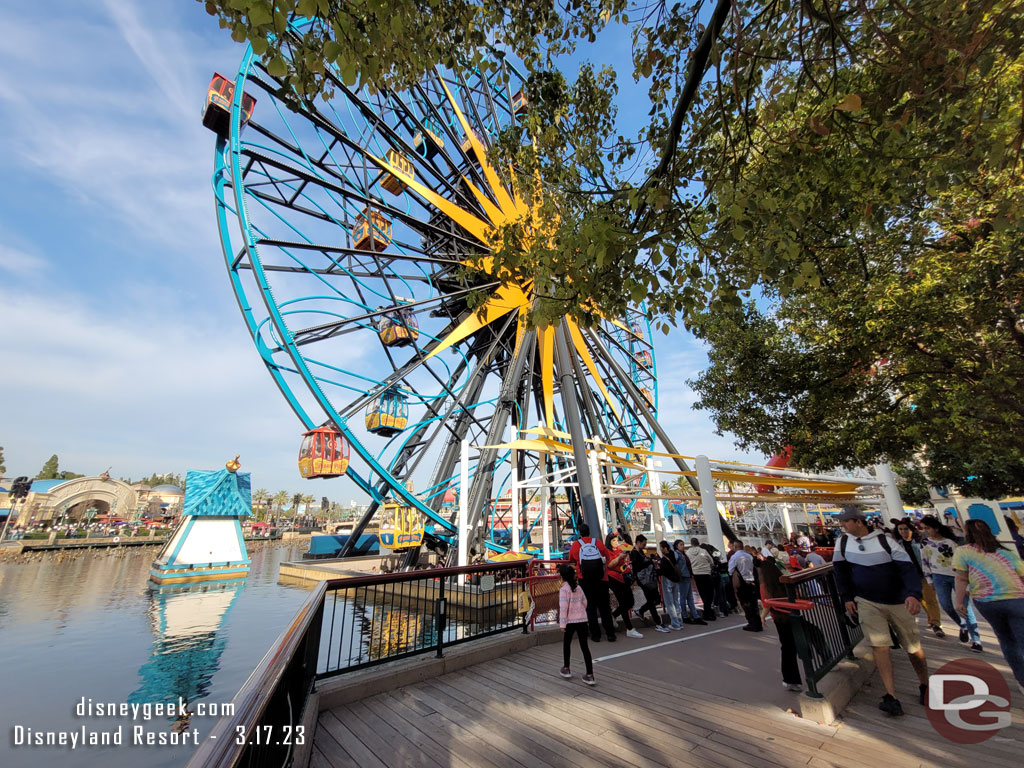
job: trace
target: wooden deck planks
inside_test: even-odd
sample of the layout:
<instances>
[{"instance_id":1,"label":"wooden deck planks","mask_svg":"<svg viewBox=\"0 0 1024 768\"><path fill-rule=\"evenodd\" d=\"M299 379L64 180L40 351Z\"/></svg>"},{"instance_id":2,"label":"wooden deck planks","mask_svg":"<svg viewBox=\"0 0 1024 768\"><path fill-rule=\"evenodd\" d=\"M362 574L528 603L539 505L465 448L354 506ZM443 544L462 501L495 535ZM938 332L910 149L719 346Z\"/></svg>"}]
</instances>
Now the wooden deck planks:
<instances>
[{"instance_id":1,"label":"wooden deck planks","mask_svg":"<svg viewBox=\"0 0 1024 768\"><path fill-rule=\"evenodd\" d=\"M876 709L881 690L877 677L853 700L838 728L810 723L774 707L760 706L679 686L670 681L603 673L597 664L598 687L588 688L579 679L583 663L577 659L573 680L560 679L561 650L549 644L321 713L310 768L547 768L677 768L751 766L829 768L912 768L916 766L1020 768L1024 729L1019 711L1014 711L1014 726L981 746L959 746L943 740L933 731L914 695L916 680L904 657L895 651L897 685L908 716L892 721ZM953 636L942 641L922 633L931 669L968 654ZM984 659L1005 670L1005 663L990 650L997 647L988 633Z\"/></svg>"}]
</instances>

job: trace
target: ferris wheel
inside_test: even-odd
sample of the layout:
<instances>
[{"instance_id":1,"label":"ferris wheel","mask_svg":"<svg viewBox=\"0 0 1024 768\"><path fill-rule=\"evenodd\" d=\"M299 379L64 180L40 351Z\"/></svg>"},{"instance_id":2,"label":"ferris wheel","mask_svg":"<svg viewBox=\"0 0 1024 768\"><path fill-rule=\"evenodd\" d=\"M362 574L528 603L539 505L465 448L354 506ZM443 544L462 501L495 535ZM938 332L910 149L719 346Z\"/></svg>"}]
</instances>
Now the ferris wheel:
<instances>
[{"instance_id":1,"label":"ferris wheel","mask_svg":"<svg viewBox=\"0 0 1024 768\"><path fill-rule=\"evenodd\" d=\"M511 465L507 449L483 449L470 471L470 488L460 488L460 445L500 446L512 430L538 426L566 432L570 414L577 413L584 434L610 443L651 448L655 441L646 419L657 409L657 377L650 325L642 306L587 330L567 320L557 328L530 329L525 321L532 299L530 285L500 285L490 258L493 230L510 222L532 227L530 206L518 195L515 169L493 167L486 152L501 131L518 123L526 102L523 77L503 59L494 72L439 69L403 93L346 87L336 73L328 72L333 98L299 105L281 100L282 82L270 76L250 47L232 80L217 74L211 83L203 122L218 134L213 181L220 237L231 283L253 342L274 381L302 424L299 464L303 477L348 477L371 498L371 511L397 501L420 512L431 534L452 539L455 528L450 491L469 494L470 520L493 550L504 535L491 510L510 485ZM562 333L572 370L572 391L560 391L555 379L556 333ZM489 296L482 308L471 309L466 302L473 291Z\"/></svg>"}]
</instances>

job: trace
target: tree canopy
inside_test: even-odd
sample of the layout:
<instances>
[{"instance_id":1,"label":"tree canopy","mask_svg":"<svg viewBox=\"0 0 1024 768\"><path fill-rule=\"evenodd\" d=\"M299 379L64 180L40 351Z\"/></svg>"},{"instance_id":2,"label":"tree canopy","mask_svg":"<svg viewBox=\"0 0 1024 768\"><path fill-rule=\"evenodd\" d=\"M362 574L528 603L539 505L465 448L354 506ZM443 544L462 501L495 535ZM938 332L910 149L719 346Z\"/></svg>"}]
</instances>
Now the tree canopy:
<instances>
[{"instance_id":1,"label":"tree canopy","mask_svg":"<svg viewBox=\"0 0 1024 768\"><path fill-rule=\"evenodd\" d=\"M821 66L777 73L774 96L751 107L756 115L744 122L751 135L740 147L715 138L729 157L729 173L713 186L709 200L717 219L705 238L720 277L752 293L732 306L711 305L692 320L695 332L710 343L711 367L693 382L721 429L735 433L744 445L768 452L793 444L795 463L812 468L871 464L883 457L900 463L923 458L932 484L959 486L965 493L998 496L1024 489L1024 404L1018 394L1024 374L1024 263L1021 219L1022 77L1022 9L1020 3L876 3L876 12L836 23L837 49Z\"/></svg>"},{"instance_id":2,"label":"tree canopy","mask_svg":"<svg viewBox=\"0 0 1024 768\"><path fill-rule=\"evenodd\" d=\"M298 99L328 95L337 82L324 76L331 66L347 86L400 89L438 65L481 66L493 45L526 63L529 110L492 150L516 168L516 183L548 224L544 237L529 237L520 223L502 232L496 257L503 280L535 282L534 322L543 325L567 313L586 323L600 314L619 317L628 303L643 301L663 330L680 320L711 345L711 368L693 382L718 426L766 453L793 444L795 463L808 468L927 460L929 481L991 496L1024 488L1024 407L1017 395L1023 367L1021 178L1024 5L1016 0L814 0L650 2L636 12L618 0L576 0L560 6L541 0L510 4L497 0L353 0L344 4L321 0L211 0L205 5L238 40L249 39L272 76L282 77ZM584 64L571 81L559 68L564 56L609 25L632 34L634 79L648 85L649 119L633 138L617 134L614 72ZM301 35L281 34L292 11L312 20Z\"/></svg>"},{"instance_id":3,"label":"tree canopy","mask_svg":"<svg viewBox=\"0 0 1024 768\"><path fill-rule=\"evenodd\" d=\"M55 453L46 461L39 472L34 479L40 480L59 479L59 462L58 457Z\"/></svg>"},{"instance_id":4,"label":"tree canopy","mask_svg":"<svg viewBox=\"0 0 1024 768\"><path fill-rule=\"evenodd\" d=\"M6 468L4 460L3 449L0 445L0 477L6 472Z\"/></svg>"}]
</instances>

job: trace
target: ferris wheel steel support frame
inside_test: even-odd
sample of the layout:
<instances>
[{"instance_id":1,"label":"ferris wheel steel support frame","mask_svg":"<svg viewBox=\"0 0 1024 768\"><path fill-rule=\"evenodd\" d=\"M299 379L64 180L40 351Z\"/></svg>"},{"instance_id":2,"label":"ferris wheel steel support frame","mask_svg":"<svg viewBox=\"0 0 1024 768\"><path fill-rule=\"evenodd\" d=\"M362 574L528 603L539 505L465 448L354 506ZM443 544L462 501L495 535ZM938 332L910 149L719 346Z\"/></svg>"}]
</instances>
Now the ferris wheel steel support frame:
<instances>
[{"instance_id":1,"label":"ferris wheel steel support frame","mask_svg":"<svg viewBox=\"0 0 1024 768\"><path fill-rule=\"evenodd\" d=\"M563 416L569 428L576 465L576 473L583 516L593 536L601 529L592 477L588 469L589 465L585 439L580 418L579 406L572 368L568 362L569 358L566 339L566 327L563 322L555 331L554 357L559 379L560 396L563 404Z\"/></svg>"},{"instance_id":2,"label":"ferris wheel steel support frame","mask_svg":"<svg viewBox=\"0 0 1024 768\"><path fill-rule=\"evenodd\" d=\"M436 335L422 348L413 341L416 357L399 367L388 348L383 350L394 372L341 409L335 409L323 387L339 384L313 372L310 366L332 366L299 353L299 347L340 336L390 310L369 311L357 316L290 331L285 318L287 304L319 297L310 295L278 304L266 274L276 272L310 273L324 276L337 273L353 279L360 304L367 306L359 278L384 277L384 287L393 305L397 303L391 279L425 282L439 295L415 302L418 311L426 311L420 305L441 302L433 316L449 316L448 333L468 315L458 316L458 304L447 306L456 295L498 284L484 281L453 293L455 269L463 260L442 257L447 248L474 249L478 247L456 224L438 227L436 215L418 217L369 192L386 172L386 166L371 153L370 137L385 137L384 143L405 151L423 177L423 183L437 193L447 191L450 200L471 207L475 204L464 185L458 184L459 173L481 182L483 172L455 135L455 125L441 91L454 85L464 113L472 116L481 132L472 131L486 147L506 117L516 120L511 93L492 93L492 81L475 71L472 86L460 70L448 78L436 70L437 81L415 85L407 95L423 114L423 119L399 94L389 93L362 101L329 70L326 75L348 98L349 107L356 106L364 127L351 134L316 105L306 104L296 112L317 130L324 152L302 143L295 132L279 135L250 119L249 130L270 142L258 146L241 140L241 103L247 81L273 96L280 90L248 48L240 66L232 99L230 140L218 139L215 182L216 204L225 259L239 306L258 351L283 395L307 430L317 426L290 387L293 376L303 379L313 399L370 470L365 479L350 466L348 476L371 497L370 514L360 521L360 533L390 489L395 498L405 502L450 534L457 531L455 520L446 520L442 512L444 490L434 490L451 479L453 455L470 430L485 435L487 446L500 442L510 417L522 428L527 422L531 393L535 396L537 412L543 420L546 414L533 369L536 335L530 330L515 350L503 330L490 339L484 334L464 354L455 376L445 362L447 382L425 358L440 343ZM607 412L591 390L581 362L571 355L568 329L563 325L555 335L554 344L563 425L572 435L574 452L586 455L586 434L611 442L613 432L637 445L635 431L643 430L645 443L654 439L636 412L652 418L642 404L642 395L630 376L630 387L610 381L625 412L634 416L628 424L618 417L614 404ZM415 427L389 463L382 463L387 447L377 457L351 430L347 420L376 395L403 381L416 392L406 378L421 366L442 386L443 397L423 401L431 417ZM263 223L250 219L247 202L255 201L301 236L307 236L287 219L288 211L351 230L353 211L360 204L378 209L422 239L420 244L393 241L408 253L386 253L371 246L369 251L259 236ZM497 479L498 449L484 449L468 488L460 488L460 497L469 493L469 529L483 535L481 522ZM566 488L574 526L577 511L595 531L600 529L592 472L578 470ZM423 460L436 443L442 447L427 490L435 493L421 500L402 482ZM387 120L393 113L395 128L412 125L421 131L436 130L448 139L428 155L420 155ZM652 361L644 371L635 361L634 340L650 348L650 341L636 334L627 337L628 351L607 330L603 331L630 360L631 373L657 381ZM232 209L224 193L230 182L243 246L234 254L226 215ZM266 318L256 315L240 275L248 270L267 310ZM478 400L489 375L495 371L503 375L497 399ZM609 363L622 373L612 355L594 335L591 345L603 369L608 370ZM319 270L290 251L317 251L333 265ZM394 265L403 261L434 263L440 267L416 276ZM567 468L567 456L545 456L536 461L539 469ZM258 255L261 247L280 250L285 264L264 264ZM331 205L321 206L306 190L322 190L341 210L336 216ZM608 514L619 520L623 514L619 502L609 498ZM346 171L363 167L362 185L353 182ZM476 417L476 407L493 403L493 413ZM367 180L367 166L380 168L371 185ZM527 461L522 461L512 471L525 474ZM530 373L524 382L521 370L528 361ZM506 549L487 541L486 546L498 552ZM230 147L230 176L224 160ZM460 378L468 367L472 372L464 383ZM494 357L499 346L508 356ZM458 411L454 428L447 421ZM345 255L344 266L332 253ZM347 545L349 549L357 537L355 530ZM282 100L274 99L281 117ZM447 397L453 399L449 408L442 406ZM508 104L494 101L507 95ZM475 353L476 366L467 362ZM551 506L558 507L551 493ZM294 145L283 136L291 135ZM497 526L491 526L490 539Z\"/></svg>"},{"instance_id":3,"label":"ferris wheel steel support frame","mask_svg":"<svg viewBox=\"0 0 1024 768\"><path fill-rule=\"evenodd\" d=\"M337 413L297 349L291 334L272 296L272 292L261 264L253 255L256 248L256 239L249 226L240 226L243 246L247 254L271 323L281 344L304 379L324 414ZM243 185L238 182L243 176L239 162L242 152L238 144L241 124L241 101L240 94L244 93L248 70L252 63L253 51L248 48L239 69L231 110L231 172L232 184L237 214L247 211ZM384 479L390 474L353 434L344 418L339 417L340 423L335 425L349 444L375 475ZM426 505L406 488L389 484L392 492L445 529L451 531L453 527L450 522ZM316 425L283 383L279 381L279 387L307 429L313 429ZM373 500L382 501L375 487L353 470L351 464L347 473ZM224 250L230 264L230 246ZM316 184L324 184L324 180L314 178ZM255 329L250 323L250 331L255 335ZM223 162L218 154L217 165ZM218 140L217 147L221 148L222 140ZM229 269L235 282L234 270ZM284 166L290 172L296 169ZM222 230L222 243L226 231ZM504 548L492 547L500 552ZM236 285L236 296L240 286Z\"/></svg>"}]
</instances>

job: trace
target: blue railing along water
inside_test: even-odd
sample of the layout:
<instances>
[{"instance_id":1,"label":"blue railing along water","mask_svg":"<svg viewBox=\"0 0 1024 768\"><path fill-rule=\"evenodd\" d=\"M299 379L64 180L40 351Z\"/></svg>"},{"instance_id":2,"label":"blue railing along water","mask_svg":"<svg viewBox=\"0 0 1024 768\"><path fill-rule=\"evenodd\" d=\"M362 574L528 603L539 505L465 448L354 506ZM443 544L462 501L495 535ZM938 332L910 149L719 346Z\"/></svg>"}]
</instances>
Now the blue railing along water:
<instances>
[{"instance_id":1,"label":"blue railing along water","mask_svg":"<svg viewBox=\"0 0 1024 768\"><path fill-rule=\"evenodd\" d=\"M527 575L528 562L521 561L334 579L320 582L234 698L234 714L220 718L188 763L186 768L288 768L305 735L300 728L308 700L317 681L391 661L431 652L441 658L446 647L521 628L524 619L516 613L516 596L523 586L515 580Z\"/></svg>"}]
</instances>

